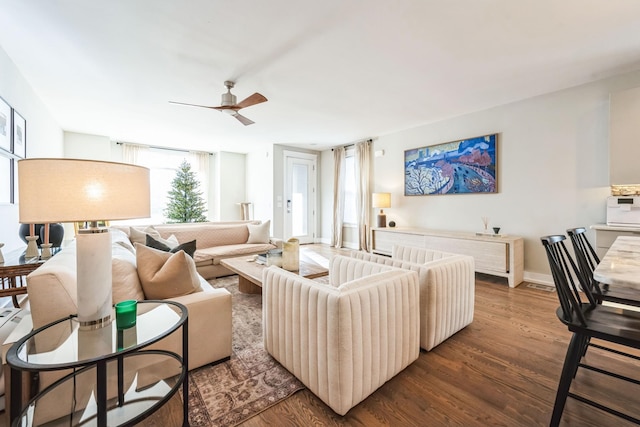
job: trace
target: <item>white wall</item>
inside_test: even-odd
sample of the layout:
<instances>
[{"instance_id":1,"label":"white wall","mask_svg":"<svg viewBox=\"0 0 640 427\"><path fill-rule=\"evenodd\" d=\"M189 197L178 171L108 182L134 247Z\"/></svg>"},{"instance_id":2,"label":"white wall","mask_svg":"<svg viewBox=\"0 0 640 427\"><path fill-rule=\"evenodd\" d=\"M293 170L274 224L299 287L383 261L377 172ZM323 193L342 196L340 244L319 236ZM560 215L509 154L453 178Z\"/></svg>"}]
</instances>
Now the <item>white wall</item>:
<instances>
[{"instance_id":1,"label":"white wall","mask_svg":"<svg viewBox=\"0 0 640 427\"><path fill-rule=\"evenodd\" d=\"M247 176L246 181L247 185L246 192L247 197L245 201L253 203L254 214L253 218L261 221L272 220L272 226L273 228L274 192L273 177L274 173L273 158L274 153L273 146L269 146L263 150L251 152L246 154L246 172Z\"/></svg>"},{"instance_id":2,"label":"white wall","mask_svg":"<svg viewBox=\"0 0 640 427\"><path fill-rule=\"evenodd\" d=\"M241 219L241 212L240 203L247 201L246 188L246 183L245 154L225 152L219 152L216 157L217 171L218 169L217 191L219 203L216 219L222 221L237 220Z\"/></svg>"},{"instance_id":3,"label":"white wall","mask_svg":"<svg viewBox=\"0 0 640 427\"><path fill-rule=\"evenodd\" d=\"M503 233L523 236L525 240L525 277L529 280L546 282L550 279L547 261L539 239L542 235L562 233L568 228L605 222L605 199L609 192L608 147L609 93L640 85L640 72L625 75L526 100L388 135L374 139L372 151L385 150L384 157L373 157L373 192L392 192L391 208L385 209L388 221L395 220L399 227L407 226L447 230L477 231L482 229L481 216L489 217L490 227L500 226ZM498 162L499 193L476 195L404 196L403 150L492 133L499 133ZM332 192L332 179L326 178L333 170L323 168L323 192ZM323 218L323 239L331 238L326 214ZM330 200L325 193L321 200ZM590 231L590 240L595 235Z\"/></svg>"},{"instance_id":4,"label":"white wall","mask_svg":"<svg viewBox=\"0 0 640 427\"><path fill-rule=\"evenodd\" d=\"M120 147L115 151L109 136L94 135L70 132L64 131L64 157L69 158L97 160L117 162L122 162L122 151Z\"/></svg>"},{"instance_id":5,"label":"white wall","mask_svg":"<svg viewBox=\"0 0 640 427\"><path fill-rule=\"evenodd\" d=\"M0 47L0 96L26 119L26 149L28 158L39 157L63 157L63 135L60 126L7 55ZM7 253L15 249L26 246L18 236L18 204L0 204L0 241L6 245L2 248L3 253ZM3 182L7 177L0 177Z\"/></svg>"}]
</instances>

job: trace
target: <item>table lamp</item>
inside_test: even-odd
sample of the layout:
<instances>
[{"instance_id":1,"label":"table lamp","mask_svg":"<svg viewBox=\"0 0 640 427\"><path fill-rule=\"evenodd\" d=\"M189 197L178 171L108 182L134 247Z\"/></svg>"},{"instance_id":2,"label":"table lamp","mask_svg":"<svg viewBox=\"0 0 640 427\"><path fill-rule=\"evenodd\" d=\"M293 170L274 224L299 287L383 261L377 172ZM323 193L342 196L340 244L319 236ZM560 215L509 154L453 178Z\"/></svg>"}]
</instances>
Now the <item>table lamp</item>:
<instances>
[{"instance_id":1,"label":"table lamp","mask_svg":"<svg viewBox=\"0 0 640 427\"><path fill-rule=\"evenodd\" d=\"M377 208L381 208L380 212L377 216L377 227L386 227L386 216L384 213L382 208L389 208L391 205L390 201L391 201L391 193L372 193L372 207Z\"/></svg>"},{"instance_id":2,"label":"table lamp","mask_svg":"<svg viewBox=\"0 0 640 427\"><path fill-rule=\"evenodd\" d=\"M108 228L98 227L98 221L150 217L149 169L143 167L127 164L100 161L58 158L35 158L18 160L19 200L19 222L25 223L88 222L90 227L80 230L76 238L77 304L80 327L84 329L96 329L111 323L112 303L112 276L111 239Z\"/></svg>"}]
</instances>

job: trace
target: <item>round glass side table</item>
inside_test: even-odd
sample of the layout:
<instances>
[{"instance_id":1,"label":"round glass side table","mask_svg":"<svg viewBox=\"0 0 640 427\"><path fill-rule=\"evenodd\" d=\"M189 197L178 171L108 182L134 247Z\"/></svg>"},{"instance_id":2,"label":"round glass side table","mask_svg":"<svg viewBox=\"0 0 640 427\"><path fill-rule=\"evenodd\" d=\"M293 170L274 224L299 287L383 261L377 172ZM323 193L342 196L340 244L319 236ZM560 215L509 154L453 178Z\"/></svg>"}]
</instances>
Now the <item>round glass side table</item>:
<instances>
[{"instance_id":1,"label":"round glass side table","mask_svg":"<svg viewBox=\"0 0 640 427\"><path fill-rule=\"evenodd\" d=\"M188 311L184 305L171 301L146 300L138 302L135 326L120 331L116 328L115 313L111 325L92 330L81 329L75 315L51 323L32 332L14 344L7 353L7 362L11 369L11 388L10 417L13 426L33 426L53 421L66 425L96 425L100 427L110 425L131 426L146 418L167 402L182 386L183 394L183 425L188 426ZM37 372L39 379L38 392L23 406L22 398L22 371Z\"/></svg>"}]
</instances>

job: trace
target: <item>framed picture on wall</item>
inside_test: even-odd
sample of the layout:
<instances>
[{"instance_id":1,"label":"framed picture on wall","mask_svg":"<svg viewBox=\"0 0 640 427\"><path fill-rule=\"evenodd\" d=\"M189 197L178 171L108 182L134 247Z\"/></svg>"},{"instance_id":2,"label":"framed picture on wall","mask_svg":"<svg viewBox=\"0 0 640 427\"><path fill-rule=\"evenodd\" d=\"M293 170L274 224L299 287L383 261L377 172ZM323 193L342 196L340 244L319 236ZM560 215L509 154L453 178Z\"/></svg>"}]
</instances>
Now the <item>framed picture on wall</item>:
<instances>
[{"instance_id":1,"label":"framed picture on wall","mask_svg":"<svg viewBox=\"0 0 640 427\"><path fill-rule=\"evenodd\" d=\"M11 109L10 104L6 103L0 96L0 149L11 152L12 118Z\"/></svg>"},{"instance_id":2,"label":"framed picture on wall","mask_svg":"<svg viewBox=\"0 0 640 427\"><path fill-rule=\"evenodd\" d=\"M12 163L12 159L4 155L0 154L0 204L8 204L12 203L13 179Z\"/></svg>"},{"instance_id":3,"label":"framed picture on wall","mask_svg":"<svg viewBox=\"0 0 640 427\"><path fill-rule=\"evenodd\" d=\"M13 110L13 148L12 152L17 156L21 158L26 158L26 121L17 111Z\"/></svg>"},{"instance_id":4,"label":"framed picture on wall","mask_svg":"<svg viewBox=\"0 0 640 427\"><path fill-rule=\"evenodd\" d=\"M405 184L405 196L446 194L497 193L497 134L491 134L482 136L413 149L405 151L404 160Z\"/></svg>"}]
</instances>

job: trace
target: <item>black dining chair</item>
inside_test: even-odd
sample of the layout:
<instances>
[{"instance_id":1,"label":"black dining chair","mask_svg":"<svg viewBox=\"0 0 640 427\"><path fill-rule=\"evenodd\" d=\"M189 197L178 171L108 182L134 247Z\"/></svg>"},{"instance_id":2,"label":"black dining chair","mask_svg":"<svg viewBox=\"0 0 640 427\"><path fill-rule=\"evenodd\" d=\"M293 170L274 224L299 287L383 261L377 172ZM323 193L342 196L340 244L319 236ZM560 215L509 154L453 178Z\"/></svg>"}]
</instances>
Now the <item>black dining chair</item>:
<instances>
[{"instance_id":1,"label":"black dining chair","mask_svg":"<svg viewBox=\"0 0 640 427\"><path fill-rule=\"evenodd\" d=\"M610 289L609 284L601 284L593 278L593 273L600 261L599 257L587 238L585 227L580 227L566 230L571 240L576 260L581 276L580 281L591 289L594 296L599 302L606 301L635 306L640 306L640 290L625 288L620 288Z\"/></svg>"},{"instance_id":2,"label":"black dining chair","mask_svg":"<svg viewBox=\"0 0 640 427\"><path fill-rule=\"evenodd\" d=\"M640 384L638 380L610 371L601 367L596 367L581 361L587 346L593 347L608 351L640 361L640 357L621 351L621 348L611 349L601 345L591 343L591 338L596 338L602 341L640 350L640 312L610 307L600 304L588 286L580 286L580 272L565 244L566 237L562 235L552 235L541 238L550 266L560 305L555 312L560 321L567 326L572 335L567 351L558 387L550 425L558 426L568 397L572 398L639 425L640 419L608 407L604 404L574 393L569 390L579 368L583 368L636 384Z\"/></svg>"}]
</instances>

